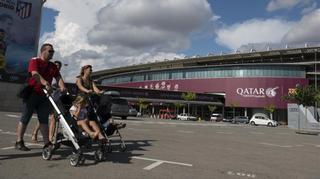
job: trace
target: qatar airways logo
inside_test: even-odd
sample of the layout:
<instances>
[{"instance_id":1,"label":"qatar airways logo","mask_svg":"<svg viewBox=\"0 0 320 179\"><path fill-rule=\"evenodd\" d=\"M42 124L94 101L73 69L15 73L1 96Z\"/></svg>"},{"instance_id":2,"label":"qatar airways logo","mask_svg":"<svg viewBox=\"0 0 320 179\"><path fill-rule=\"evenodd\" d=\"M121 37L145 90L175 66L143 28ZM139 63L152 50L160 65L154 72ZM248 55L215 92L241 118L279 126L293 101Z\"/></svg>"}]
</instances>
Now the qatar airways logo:
<instances>
[{"instance_id":1,"label":"qatar airways logo","mask_svg":"<svg viewBox=\"0 0 320 179\"><path fill-rule=\"evenodd\" d=\"M277 87L269 88L237 88L236 93L237 91L237 94L243 97L247 97L264 98L266 97L273 98L277 95L277 91L275 90L279 89L278 85Z\"/></svg>"}]
</instances>

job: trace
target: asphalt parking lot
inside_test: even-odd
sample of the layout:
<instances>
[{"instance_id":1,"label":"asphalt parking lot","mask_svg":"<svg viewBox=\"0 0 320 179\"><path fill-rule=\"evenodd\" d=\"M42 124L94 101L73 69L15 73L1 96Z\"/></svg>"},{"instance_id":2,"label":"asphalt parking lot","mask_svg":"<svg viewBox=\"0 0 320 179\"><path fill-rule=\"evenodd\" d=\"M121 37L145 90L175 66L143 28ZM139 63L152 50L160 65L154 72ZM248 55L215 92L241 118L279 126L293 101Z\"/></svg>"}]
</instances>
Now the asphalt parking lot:
<instances>
[{"instance_id":1,"label":"asphalt parking lot","mask_svg":"<svg viewBox=\"0 0 320 179\"><path fill-rule=\"evenodd\" d=\"M42 143L36 144L31 143L31 129L37 120L32 118L26 133L25 141L32 150L27 152L16 151L13 147L15 139L15 127L20 115L19 113L0 112L0 179L16 178L14 179L56 178L140 178L172 178L176 179L197 178L228 178L232 179L243 178L275 178L320 179L320 136L306 135L297 134L292 130L284 126L272 128L267 127L208 122L143 119L136 118L125 120L127 127L121 131L127 145L127 152L117 151L117 139L114 139L114 151L108 155L105 162L95 163L91 152L85 153L86 159L84 165L77 167L70 166L69 161L71 150L67 147L60 148L55 154L50 161L43 160L41 156Z\"/></svg>"}]
</instances>

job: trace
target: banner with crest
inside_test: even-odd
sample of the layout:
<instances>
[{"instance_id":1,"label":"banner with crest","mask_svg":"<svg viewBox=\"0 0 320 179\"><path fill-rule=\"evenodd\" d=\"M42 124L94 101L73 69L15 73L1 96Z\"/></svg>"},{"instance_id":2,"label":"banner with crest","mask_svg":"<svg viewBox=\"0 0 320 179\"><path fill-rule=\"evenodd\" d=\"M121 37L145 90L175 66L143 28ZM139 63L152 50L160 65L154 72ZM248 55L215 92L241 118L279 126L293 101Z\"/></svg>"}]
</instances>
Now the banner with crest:
<instances>
[{"instance_id":1,"label":"banner with crest","mask_svg":"<svg viewBox=\"0 0 320 179\"><path fill-rule=\"evenodd\" d=\"M41 11L43 0L0 0L0 81L14 82L18 83L24 81L27 74L27 68L29 59L37 55L37 51L40 31Z\"/></svg>"}]
</instances>

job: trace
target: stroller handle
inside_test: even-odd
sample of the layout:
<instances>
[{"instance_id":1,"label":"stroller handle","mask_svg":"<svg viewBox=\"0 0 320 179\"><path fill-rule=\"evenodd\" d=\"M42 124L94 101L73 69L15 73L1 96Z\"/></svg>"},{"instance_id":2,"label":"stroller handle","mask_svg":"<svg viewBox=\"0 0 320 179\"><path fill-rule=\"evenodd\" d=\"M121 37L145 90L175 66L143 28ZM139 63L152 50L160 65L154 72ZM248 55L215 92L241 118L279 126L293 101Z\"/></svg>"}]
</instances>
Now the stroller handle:
<instances>
[{"instance_id":1,"label":"stroller handle","mask_svg":"<svg viewBox=\"0 0 320 179\"><path fill-rule=\"evenodd\" d=\"M53 86L51 86L49 87L53 90L51 91L47 90L44 86L43 90L46 95L48 95L52 93L52 91L56 91L60 89L60 88ZM67 91L63 91L62 93L64 93L68 95L71 94Z\"/></svg>"}]
</instances>

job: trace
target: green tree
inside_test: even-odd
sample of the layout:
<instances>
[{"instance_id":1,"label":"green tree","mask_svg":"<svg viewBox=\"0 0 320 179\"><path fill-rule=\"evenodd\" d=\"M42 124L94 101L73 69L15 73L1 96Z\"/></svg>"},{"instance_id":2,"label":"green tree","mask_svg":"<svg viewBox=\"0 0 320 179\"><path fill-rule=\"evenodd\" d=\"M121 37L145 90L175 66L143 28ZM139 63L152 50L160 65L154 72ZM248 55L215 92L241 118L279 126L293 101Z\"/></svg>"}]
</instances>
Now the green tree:
<instances>
[{"instance_id":1,"label":"green tree","mask_svg":"<svg viewBox=\"0 0 320 179\"><path fill-rule=\"evenodd\" d=\"M211 115L217 108L217 106L213 105L215 106L208 105L208 109L209 109Z\"/></svg>"},{"instance_id":2,"label":"green tree","mask_svg":"<svg viewBox=\"0 0 320 179\"><path fill-rule=\"evenodd\" d=\"M180 113L179 112L179 110L180 108L185 106L185 104L181 103L177 102L179 103L174 103L176 110L176 114Z\"/></svg>"},{"instance_id":3,"label":"green tree","mask_svg":"<svg viewBox=\"0 0 320 179\"><path fill-rule=\"evenodd\" d=\"M196 93L192 92L188 92L186 93L182 93L182 98L186 101L188 101L187 105L188 103L188 113L192 114L190 112L190 105L189 101L195 100L196 98Z\"/></svg>"},{"instance_id":4,"label":"green tree","mask_svg":"<svg viewBox=\"0 0 320 179\"><path fill-rule=\"evenodd\" d=\"M294 92L292 92L282 98L287 101L295 102L299 105L308 106L312 106L315 104L316 100L318 100L320 99L319 92L316 91L314 87L310 85L308 86L300 86L300 85L296 87Z\"/></svg>"},{"instance_id":5,"label":"green tree","mask_svg":"<svg viewBox=\"0 0 320 179\"><path fill-rule=\"evenodd\" d=\"M143 111L148 107L149 103L144 100L146 99L140 99L142 98L139 99L137 104L139 105L139 111L141 115L143 115Z\"/></svg>"},{"instance_id":6,"label":"green tree","mask_svg":"<svg viewBox=\"0 0 320 179\"><path fill-rule=\"evenodd\" d=\"M273 120L273 113L275 110L275 106L272 104L265 106L265 110L269 112L270 116L270 119Z\"/></svg>"}]
</instances>

